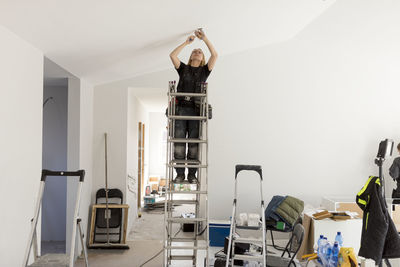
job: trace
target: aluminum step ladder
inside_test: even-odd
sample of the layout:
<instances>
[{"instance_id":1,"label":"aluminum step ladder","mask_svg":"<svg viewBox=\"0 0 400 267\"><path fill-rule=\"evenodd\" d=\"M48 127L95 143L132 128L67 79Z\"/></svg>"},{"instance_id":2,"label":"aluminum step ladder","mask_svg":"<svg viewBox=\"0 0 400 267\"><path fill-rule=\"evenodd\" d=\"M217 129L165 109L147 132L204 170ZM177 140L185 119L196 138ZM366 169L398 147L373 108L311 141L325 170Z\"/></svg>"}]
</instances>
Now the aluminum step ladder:
<instances>
[{"instance_id":1,"label":"aluminum step ladder","mask_svg":"<svg viewBox=\"0 0 400 267\"><path fill-rule=\"evenodd\" d=\"M235 186L233 206L232 216L230 230L228 247L226 261L226 267L233 266L234 260L253 261L259 262L265 267L267 262L266 247L266 237L264 205L263 194L262 189L263 183L262 170L261 166L257 165L235 165ZM236 221L237 209L237 181L238 173L243 170L254 171L258 173L260 177L260 181L261 209L260 211L262 220L258 226L243 226L237 225ZM235 243L244 243L256 245L262 248L261 254L253 255L243 255L235 254ZM240 238L237 234L235 229L241 229L245 230L258 231L262 230L262 238Z\"/></svg>"},{"instance_id":2,"label":"aluminum step ladder","mask_svg":"<svg viewBox=\"0 0 400 267\"><path fill-rule=\"evenodd\" d=\"M85 260L85 266L88 267L88 259L86 247L84 240L84 235L81 226L81 220L78 216L79 211L80 199L85 173L84 169L75 172L65 171L58 171L42 170L41 181L37 200L35 206L34 217L31 221L31 229L27 246L23 262L23 267L29 266L30 267L65 267L63 266L74 267L75 255L76 233L79 231L80 238ZM70 255L62 254L47 254L39 257L38 250L37 233L36 229L42 203L44 189L47 176L78 176L79 178L78 191L76 199L73 221L73 225ZM28 265L30 253L33 245L34 255L33 253L34 263Z\"/></svg>"},{"instance_id":3,"label":"aluminum step ladder","mask_svg":"<svg viewBox=\"0 0 400 267\"><path fill-rule=\"evenodd\" d=\"M170 81L168 91L168 107L167 111L168 125L167 149L166 162L166 190L164 220L164 255L163 267L173 266L173 261L189 261L186 266L195 266L200 263L197 254L199 250L205 251L206 257L204 261L204 266L209 266L208 248L209 250L208 191L208 130L209 108L207 94L207 83L200 83L200 93L182 93L176 91L176 81ZM184 138L175 138L175 120L199 120L199 138L194 139ZM190 190L181 191L176 188L182 185L189 184L186 180L178 185L173 182L174 176L174 168L178 167L183 168L198 168L197 177L198 183L192 184ZM174 160L174 143L193 143L198 144L198 160ZM200 111L198 116L180 116L176 114L176 110L177 98L182 98L194 100ZM183 204L191 205L194 209L194 218L186 218L173 216L173 206ZM176 237L177 233L173 233L173 225L194 224L194 229L192 237Z\"/></svg>"}]
</instances>

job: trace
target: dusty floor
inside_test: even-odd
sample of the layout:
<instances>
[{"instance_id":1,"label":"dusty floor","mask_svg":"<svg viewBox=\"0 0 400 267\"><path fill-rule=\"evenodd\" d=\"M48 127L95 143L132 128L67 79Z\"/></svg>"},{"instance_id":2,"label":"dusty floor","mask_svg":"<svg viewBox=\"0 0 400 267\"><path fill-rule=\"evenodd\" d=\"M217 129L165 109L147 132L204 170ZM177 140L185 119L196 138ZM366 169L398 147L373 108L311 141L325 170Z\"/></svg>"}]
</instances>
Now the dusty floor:
<instances>
[{"instance_id":1,"label":"dusty floor","mask_svg":"<svg viewBox=\"0 0 400 267\"><path fill-rule=\"evenodd\" d=\"M142 217L137 220L133 229L128 235L130 250L89 250L89 263L91 267L109 267L113 266L124 267L138 267L163 249L162 242L164 231L164 213L154 211L152 212L142 212ZM163 253L162 252L151 261L144 266L146 267L158 267L162 266ZM198 251L198 266L204 266L203 262L205 255L205 251ZM190 211L184 206L180 206L175 208L174 214L176 215ZM176 261L173 266L179 267L191 266L189 261ZM187 236L188 234L181 231L179 232L180 227L176 224L172 232L178 233L178 237ZM79 259L75 267L85 267L84 263L82 259ZM213 248L209 251L217 251L221 248ZM186 252L190 253L190 251L182 251L182 254Z\"/></svg>"}]
</instances>

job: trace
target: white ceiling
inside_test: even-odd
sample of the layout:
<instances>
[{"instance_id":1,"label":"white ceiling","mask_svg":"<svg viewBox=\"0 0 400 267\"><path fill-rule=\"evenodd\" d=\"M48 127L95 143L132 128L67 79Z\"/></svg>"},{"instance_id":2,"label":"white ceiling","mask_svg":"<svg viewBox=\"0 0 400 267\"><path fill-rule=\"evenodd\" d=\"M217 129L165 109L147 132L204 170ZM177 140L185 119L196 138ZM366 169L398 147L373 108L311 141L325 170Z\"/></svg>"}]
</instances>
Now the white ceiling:
<instances>
[{"instance_id":1,"label":"white ceiling","mask_svg":"<svg viewBox=\"0 0 400 267\"><path fill-rule=\"evenodd\" d=\"M185 40L186 36L198 27L203 27L205 31L221 56L228 54L290 39L330 6L336 0L251 0L247 1L231 0L205 0L201 1L187 0L58 0L0 0L0 23L44 52L46 56L75 75L86 79L94 84L98 84L127 78L172 67L167 56L176 46ZM199 40L191 47L203 47ZM186 49L182 55L183 59L191 49Z\"/></svg>"}]
</instances>

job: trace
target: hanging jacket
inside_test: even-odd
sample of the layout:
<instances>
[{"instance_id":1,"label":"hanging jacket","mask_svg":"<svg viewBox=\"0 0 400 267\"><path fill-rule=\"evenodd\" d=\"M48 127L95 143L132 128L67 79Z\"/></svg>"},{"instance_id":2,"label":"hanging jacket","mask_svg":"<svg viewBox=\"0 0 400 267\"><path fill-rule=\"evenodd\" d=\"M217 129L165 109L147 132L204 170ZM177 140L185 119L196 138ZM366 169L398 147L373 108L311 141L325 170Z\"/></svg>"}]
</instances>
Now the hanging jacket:
<instances>
[{"instance_id":1,"label":"hanging jacket","mask_svg":"<svg viewBox=\"0 0 400 267\"><path fill-rule=\"evenodd\" d=\"M389 170L389 173L391 177L395 180L396 180L400 179L400 157L398 157L394 159L392 164Z\"/></svg>"},{"instance_id":2,"label":"hanging jacket","mask_svg":"<svg viewBox=\"0 0 400 267\"><path fill-rule=\"evenodd\" d=\"M368 180L356 197L356 201L359 207L364 211L363 216L363 223L361 241L361 246L358 255L366 258L370 258L375 260L378 265L382 259L400 258L400 238L396 228L388 212L385 201L382 195L382 190L379 177L374 176L370 176Z\"/></svg>"}]
</instances>

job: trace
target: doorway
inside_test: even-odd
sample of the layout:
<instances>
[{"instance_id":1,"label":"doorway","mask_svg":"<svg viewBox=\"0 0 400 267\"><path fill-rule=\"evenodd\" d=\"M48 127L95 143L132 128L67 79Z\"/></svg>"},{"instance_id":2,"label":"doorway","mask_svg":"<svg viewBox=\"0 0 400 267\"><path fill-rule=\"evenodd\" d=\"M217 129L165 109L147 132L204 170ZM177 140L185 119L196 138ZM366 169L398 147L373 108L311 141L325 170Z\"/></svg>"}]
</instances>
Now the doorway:
<instances>
[{"instance_id":1,"label":"doorway","mask_svg":"<svg viewBox=\"0 0 400 267\"><path fill-rule=\"evenodd\" d=\"M67 130L68 116L68 78L51 78L45 76L44 80L43 101L43 125L42 160L42 168L52 170L67 170L67 138L68 134ZM49 177L46 181L45 189L43 195L42 212L41 249L43 255L49 253L65 253L66 245L66 220L67 198L67 180L59 177Z\"/></svg>"}]
</instances>

